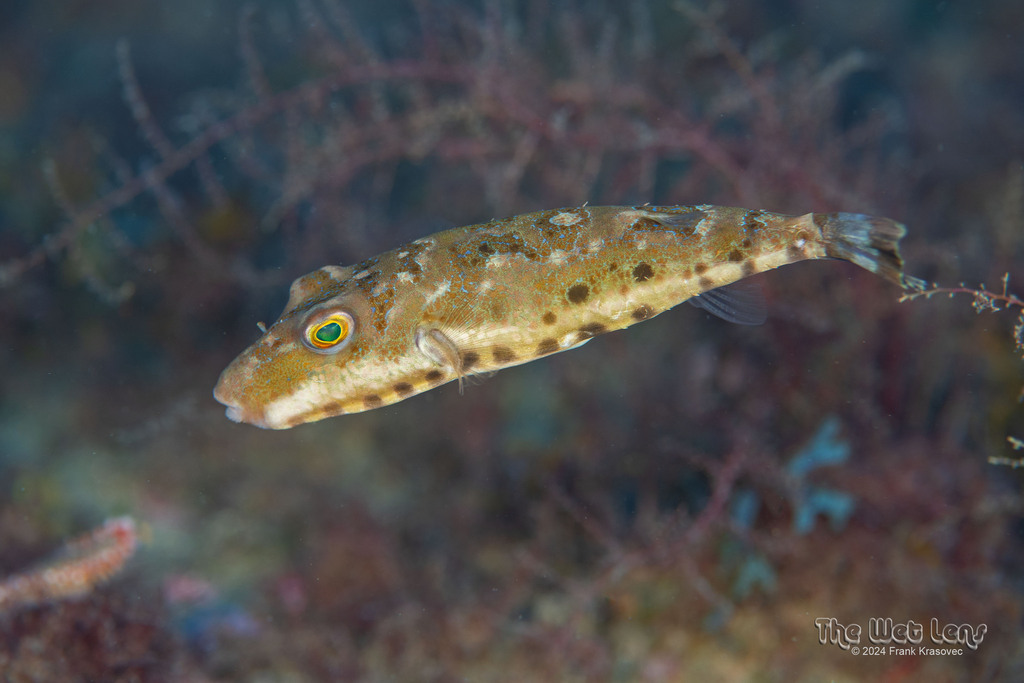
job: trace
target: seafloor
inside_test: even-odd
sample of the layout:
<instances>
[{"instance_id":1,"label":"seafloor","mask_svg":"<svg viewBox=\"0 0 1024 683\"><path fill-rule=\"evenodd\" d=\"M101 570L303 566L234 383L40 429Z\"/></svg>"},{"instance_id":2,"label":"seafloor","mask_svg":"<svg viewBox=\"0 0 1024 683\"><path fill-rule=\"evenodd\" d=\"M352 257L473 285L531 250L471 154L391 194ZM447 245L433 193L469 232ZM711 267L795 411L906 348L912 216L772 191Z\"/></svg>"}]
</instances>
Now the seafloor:
<instances>
[{"instance_id":1,"label":"seafloor","mask_svg":"<svg viewBox=\"0 0 1024 683\"><path fill-rule=\"evenodd\" d=\"M1024 5L1017 0L726 3L419 0L141 3L7 0L0 9L0 576L0 637L1 681L1024 681L1022 499L1015 438L1024 438L1021 299L1024 274ZM730 325L688 306L562 354L379 409L274 433L232 423L210 394L219 372L281 310L291 279L327 263L351 263L440 228L583 202L594 204L713 203L786 212L851 211L889 215L909 226L903 249L911 274L962 293L901 300L898 288L844 262L806 262L757 277L769 297L769 321L758 327ZM124 515L134 520L139 546L125 566L101 534L67 542ZM921 646L959 650L958 654L891 653L902 633L872 631L885 621L922 626Z\"/></svg>"}]
</instances>

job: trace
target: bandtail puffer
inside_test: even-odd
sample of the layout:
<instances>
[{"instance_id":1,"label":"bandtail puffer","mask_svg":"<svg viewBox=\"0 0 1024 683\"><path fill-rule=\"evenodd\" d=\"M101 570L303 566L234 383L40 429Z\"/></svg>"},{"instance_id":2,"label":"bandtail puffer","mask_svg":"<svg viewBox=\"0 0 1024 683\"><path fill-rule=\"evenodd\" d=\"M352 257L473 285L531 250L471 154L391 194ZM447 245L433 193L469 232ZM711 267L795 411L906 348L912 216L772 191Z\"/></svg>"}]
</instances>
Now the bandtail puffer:
<instances>
[{"instance_id":1,"label":"bandtail puffer","mask_svg":"<svg viewBox=\"0 0 1024 683\"><path fill-rule=\"evenodd\" d=\"M296 280L281 318L223 371L213 393L232 420L279 430L332 416L378 408L472 374L490 372L577 347L596 336L647 320L686 300L733 322L759 324L765 310L755 293L720 288L752 275L801 260L835 258L852 262L905 288L917 282L903 275L898 243L905 233L903 225L886 218L850 213L816 213L794 216L738 208L699 206L580 207L543 211L443 231L406 244L352 266L326 266Z\"/></svg>"}]
</instances>

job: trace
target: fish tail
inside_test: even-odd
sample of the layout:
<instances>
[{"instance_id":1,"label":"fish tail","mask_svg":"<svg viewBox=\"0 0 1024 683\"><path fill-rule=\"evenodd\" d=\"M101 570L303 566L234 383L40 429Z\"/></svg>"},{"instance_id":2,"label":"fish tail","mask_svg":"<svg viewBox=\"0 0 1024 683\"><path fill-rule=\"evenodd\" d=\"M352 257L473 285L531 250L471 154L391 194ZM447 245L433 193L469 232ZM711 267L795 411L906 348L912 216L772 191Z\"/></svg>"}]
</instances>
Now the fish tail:
<instances>
[{"instance_id":1,"label":"fish tail","mask_svg":"<svg viewBox=\"0 0 1024 683\"><path fill-rule=\"evenodd\" d=\"M904 263L899 251L899 241L907 232L903 224L887 218L855 213L817 213L812 215L823 236L826 254L831 257L846 260L881 276L905 289L921 288L924 284L919 279L904 275L903 270Z\"/></svg>"}]
</instances>

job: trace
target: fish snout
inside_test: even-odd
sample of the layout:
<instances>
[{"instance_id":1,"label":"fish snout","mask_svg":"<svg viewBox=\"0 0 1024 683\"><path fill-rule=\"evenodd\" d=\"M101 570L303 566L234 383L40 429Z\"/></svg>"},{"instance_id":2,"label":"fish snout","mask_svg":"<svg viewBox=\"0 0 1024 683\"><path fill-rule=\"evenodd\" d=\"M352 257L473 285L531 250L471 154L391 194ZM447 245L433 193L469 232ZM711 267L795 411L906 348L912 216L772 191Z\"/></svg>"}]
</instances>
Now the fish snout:
<instances>
[{"instance_id":1,"label":"fish snout","mask_svg":"<svg viewBox=\"0 0 1024 683\"><path fill-rule=\"evenodd\" d=\"M220 403L226 406L225 416L234 422L250 424L262 428L269 428L262 410L246 400L245 385L237 380L237 373L232 372L234 363L222 372L214 389L213 396Z\"/></svg>"}]
</instances>

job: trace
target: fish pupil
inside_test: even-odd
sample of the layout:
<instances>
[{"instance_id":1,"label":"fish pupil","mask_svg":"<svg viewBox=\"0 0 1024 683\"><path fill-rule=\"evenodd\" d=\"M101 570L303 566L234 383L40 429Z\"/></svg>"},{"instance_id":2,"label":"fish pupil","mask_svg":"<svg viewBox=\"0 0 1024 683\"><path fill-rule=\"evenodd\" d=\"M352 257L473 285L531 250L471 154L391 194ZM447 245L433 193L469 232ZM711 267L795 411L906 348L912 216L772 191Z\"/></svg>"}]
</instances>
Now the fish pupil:
<instances>
[{"instance_id":1,"label":"fish pupil","mask_svg":"<svg viewBox=\"0 0 1024 683\"><path fill-rule=\"evenodd\" d=\"M314 334L315 339L320 342L326 344L330 344L336 342L341 338L343 330L340 324L336 322L328 322L317 329Z\"/></svg>"}]
</instances>

